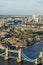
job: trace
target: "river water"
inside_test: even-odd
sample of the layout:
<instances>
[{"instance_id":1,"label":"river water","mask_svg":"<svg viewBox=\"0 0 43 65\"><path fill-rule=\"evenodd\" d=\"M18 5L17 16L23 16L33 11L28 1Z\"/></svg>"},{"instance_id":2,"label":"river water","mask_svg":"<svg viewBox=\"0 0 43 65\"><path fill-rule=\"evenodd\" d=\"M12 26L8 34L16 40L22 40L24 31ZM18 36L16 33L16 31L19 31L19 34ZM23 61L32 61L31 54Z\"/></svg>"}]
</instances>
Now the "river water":
<instances>
[{"instance_id":1,"label":"river water","mask_svg":"<svg viewBox=\"0 0 43 65\"><path fill-rule=\"evenodd\" d=\"M14 27L20 28L21 26L22 28L22 24L18 23L16 24L12 24L9 26Z\"/></svg>"}]
</instances>

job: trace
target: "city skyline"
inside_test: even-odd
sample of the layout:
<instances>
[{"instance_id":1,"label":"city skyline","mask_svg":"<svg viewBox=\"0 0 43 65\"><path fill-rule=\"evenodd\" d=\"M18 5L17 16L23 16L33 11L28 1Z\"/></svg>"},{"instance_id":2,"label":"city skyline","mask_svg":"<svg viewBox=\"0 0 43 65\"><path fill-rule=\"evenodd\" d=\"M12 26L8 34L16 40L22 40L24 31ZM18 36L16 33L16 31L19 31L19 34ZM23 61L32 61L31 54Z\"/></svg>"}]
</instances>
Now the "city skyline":
<instances>
[{"instance_id":1,"label":"city skyline","mask_svg":"<svg viewBox=\"0 0 43 65\"><path fill-rule=\"evenodd\" d=\"M32 14L38 15L36 14L40 15L43 15L43 0L0 0L0 15L34 15Z\"/></svg>"}]
</instances>

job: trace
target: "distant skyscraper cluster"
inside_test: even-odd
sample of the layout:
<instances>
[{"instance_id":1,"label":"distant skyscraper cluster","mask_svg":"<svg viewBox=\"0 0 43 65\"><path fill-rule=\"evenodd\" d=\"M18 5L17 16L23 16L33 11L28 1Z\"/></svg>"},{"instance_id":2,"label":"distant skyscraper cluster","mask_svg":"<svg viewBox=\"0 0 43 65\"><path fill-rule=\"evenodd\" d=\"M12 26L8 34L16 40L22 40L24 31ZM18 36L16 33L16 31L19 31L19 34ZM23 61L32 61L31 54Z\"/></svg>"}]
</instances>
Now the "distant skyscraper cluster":
<instances>
[{"instance_id":1,"label":"distant skyscraper cluster","mask_svg":"<svg viewBox=\"0 0 43 65\"><path fill-rule=\"evenodd\" d=\"M31 23L43 23L43 17L42 17L39 15L33 15L28 17L28 22Z\"/></svg>"},{"instance_id":2,"label":"distant skyscraper cluster","mask_svg":"<svg viewBox=\"0 0 43 65\"><path fill-rule=\"evenodd\" d=\"M16 17L12 16L14 17L9 16L11 17L7 16L9 17L0 17L0 27L7 23L8 21L9 23L7 24L10 24L9 20L10 21L12 21L12 24L18 22L19 21L21 23L27 23L25 24L34 23L43 23L43 16L37 15L30 15L32 16L28 16L20 17L22 16L18 17L20 16Z\"/></svg>"},{"instance_id":3,"label":"distant skyscraper cluster","mask_svg":"<svg viewBox=\"0 0 43 65\"><path fill-rule=\"evenodd\" d=\"M34 15L33 14L32 19L35 21L33 22L40 23L42 22L42 19L40 15Z\"/></svg>"}]
</instances>

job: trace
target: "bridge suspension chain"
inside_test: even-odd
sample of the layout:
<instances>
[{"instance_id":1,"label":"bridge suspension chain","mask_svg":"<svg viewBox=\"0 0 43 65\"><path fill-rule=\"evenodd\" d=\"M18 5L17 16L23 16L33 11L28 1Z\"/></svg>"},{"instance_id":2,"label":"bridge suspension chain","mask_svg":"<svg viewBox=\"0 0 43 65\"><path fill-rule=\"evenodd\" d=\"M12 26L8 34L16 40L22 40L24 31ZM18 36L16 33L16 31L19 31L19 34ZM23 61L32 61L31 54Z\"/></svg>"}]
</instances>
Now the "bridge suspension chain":
<instances>
[{"instance_id":1,"label":"bridge suspension chain","mask_svg":"<svg viewBox=\"0 0 43 65\"><path fill-rule=\"evenodd\" d=\"M6 53L4 52L0 54L0 56L4 55Z\"/></svg>"},{"instance_id":2,"label":"bridge suspension chain","mask_svg":"<svg viewBox=\"0 0 43 65\"><path fill-rule=\"evenodd\" d=\"M24 59L25 60L31 62L35 62L36 59L32 59L28 58L22 51L22 56Z\"/></svg>"}]
</instances>

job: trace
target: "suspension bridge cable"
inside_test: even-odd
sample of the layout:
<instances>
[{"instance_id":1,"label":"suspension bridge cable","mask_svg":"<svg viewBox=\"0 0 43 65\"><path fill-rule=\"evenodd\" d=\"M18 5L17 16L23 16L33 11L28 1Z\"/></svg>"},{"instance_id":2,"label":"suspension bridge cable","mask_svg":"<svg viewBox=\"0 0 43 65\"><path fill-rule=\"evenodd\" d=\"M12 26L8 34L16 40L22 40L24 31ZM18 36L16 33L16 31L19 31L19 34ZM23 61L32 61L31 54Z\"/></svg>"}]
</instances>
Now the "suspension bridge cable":
<instances>
[{"instance_id":1,"label":"suspension bridge cable","mask_svg":"<svg viewBox=\"0 0 43 65\"><path fill-rule=\"evenodd\" d=\"M22 51L22 57L26 60L31 61L29 62L33 62L37 59L32 59L28 58Z\"/></svg>"}]
</instances>

